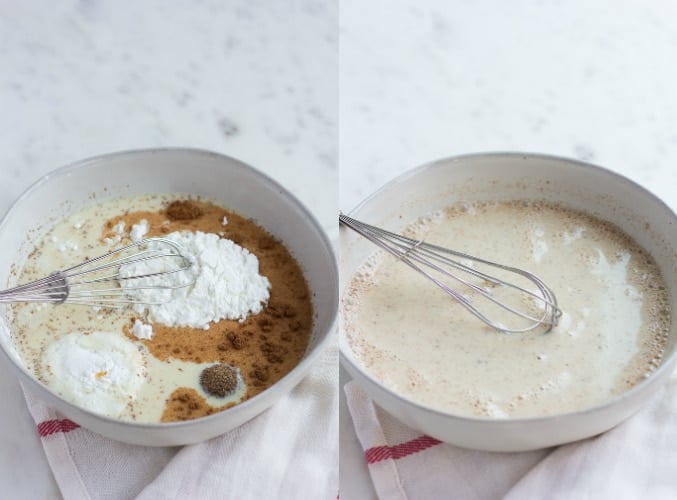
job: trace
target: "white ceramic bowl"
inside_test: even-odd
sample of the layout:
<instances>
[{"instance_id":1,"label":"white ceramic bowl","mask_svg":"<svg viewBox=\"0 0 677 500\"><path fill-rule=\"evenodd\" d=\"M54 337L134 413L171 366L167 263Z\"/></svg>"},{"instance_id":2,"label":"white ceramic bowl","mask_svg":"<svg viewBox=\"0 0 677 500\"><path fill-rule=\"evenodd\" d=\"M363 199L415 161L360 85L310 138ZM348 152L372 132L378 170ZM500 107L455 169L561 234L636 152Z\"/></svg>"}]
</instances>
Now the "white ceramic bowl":
<instances>
[{"instance_id":1,"label":"white ceramic bowl","mask_svg":"<svg viewBox=\"0 0 677 500\"><path fill-rule=\"evenodd\" d=\"M82 426L114 439L135 444L156 446L188 444L205 440L235 428L259 414L297 385L330 341L337 313L338 275L331 245L317 221L284 187L256 170L232 158L210 152L185 149L158 149L117 153L85 160L57 170L35 183L12 206L0 224L0 283L7 286L14 284L10 271L12 264L24 260L34 241L38 241L46 226L68 213L106 198L153 193L182 193L203 196L214 200L254 220L284 242L300 264L311 290L314 309L314 328L306 354L298 365L275 385L253 398L226 411L186 422L154 424L125 422L95 414L65 401L28 373L12 345L11 332L0 320L0 342L4 356L23 385L37 396ZM2 308L0 318L5 320L5 312Z\"/></svg>"},{"instance_id":2,"label":"white ceramic bowl","mask_svg":"<svg viewBox=\"0 0 677 500\"><path fill-rule=\"evenodd\" d=\"M532 154L496 153L471 155L446 159L417 168L393 180L354 209L350 215L373 225L390 228L402 227L420 216L459 201L526 199L544 199L582 210L617 224L652 254L660 268L671 293L672 326L666 354L661 365L650 377L630 390L601 405L566 414L535 418L494 419L465 417L442 412L405 399L384 386L363 369L351 349L344 332L340 332L340 360L352 376L378 405L411 427L443 441L470 448L497 451L517 451L541 448L586 438L608 430L636 412L670 376L677 358L677 217L667 206L643 188L625 178L604 169L568 159ZM345 227L340 230L340 272L342 293L359 266L374 249L373 245Z\"/></svg>"}]
</instances>

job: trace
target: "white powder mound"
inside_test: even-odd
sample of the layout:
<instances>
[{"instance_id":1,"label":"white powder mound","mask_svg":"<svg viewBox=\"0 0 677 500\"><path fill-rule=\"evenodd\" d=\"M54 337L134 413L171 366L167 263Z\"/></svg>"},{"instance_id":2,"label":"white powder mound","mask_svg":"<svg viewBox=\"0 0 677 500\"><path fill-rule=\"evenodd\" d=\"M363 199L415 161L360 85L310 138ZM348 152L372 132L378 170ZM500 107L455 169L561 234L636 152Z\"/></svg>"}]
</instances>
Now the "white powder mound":
<instances>
[{"instance_id":1,"label":"white powder mound","mask_svg":"<svg viewBox=\"0 0 677 500\"><path fill-rule=\"evenodd\" d=\"M148 221L143 219L137 224L132 225L130 232L130 238L132 242L136 242L142 240L147 233L149 228Z\"/></svg>"},{"instance_id":2,"label":"white powder mound","mask_svg":"<svg viewBox=\"0 0 677 500\"><path fill-rule=\"evenodd\" d=\"M105 239L104 237L104 241L107 245L111 246L116 244L120 242L121 241L121 237L120 235L116 235L112 238L107 237Z\"/></svg>"},{"instance_id":3,"label":"white powder mound","mask_svg":"<svg viewBox=\"0 0 677 500\"><path fill-rule=\"evenodd\" d=\"M106 332L93 332L89 334L72 333L50 344L43 354L43 365L48 368L49 385L68 400L95 412L112 417L120 416L129 401L135 398L145 379L144 359L135 344L122 335Z\"/></svg>"},{"instance_id":4,"label":"white powder mound","mask_svg":"<svg viewBox=\"0 0 677 500\"><path fill-rule=\"evenodd\" d=\"M165 238L174 241L182 247L184 255L193 261L193 266L189 272L196 276L196 281L192 286L170 290L155 289L135 291L144 302L165 302L160 304L133 306L136 311L146 315L147 321L173 326L185 326L208 329L209 323L225 319L243 320L250 314L259 313L269 298L270 281L259 273L259 263L257 257L230 240L219 238L216 234L186 231L170 233ZM124 266L119 270L123 276L136 276L176 267L169 259L154 259ZM185 272L121 282L123 287L154 285L178 285L189 281Z\"/></svg>"},{"instance_id":5,"label":"white powder mound","mask_svg":"<svg viewBox=\"0 0 677 500\"><path fill-rule=\"evenodd\" d=\"M125 226L125 222L124 221L120 221L112 227L113 231L118 235L122 235L124 231Z\"/></svg>"},{"instance_id":6,"label":"white powder mound","mask_svg":"<svg viewBox=\"0 0 677 500\"><path fill-rule=\"evenodd\" d=\"M123 220L113 226L112 231L116 234L112 238L108 237L104 238L104 241L107 245L112 246L120 242L124 233L125 223Z\"/></svg>"},{"instance_id":7,"label":"white powder mound","mask_svg":"<svg viewBox=\"0 0 677 500\"><path fill-rule=\"evenodd\" d=\"M150 340L153 334L152 325L145 324L137 319L134 323L132 328L132 332L134 336L140 339Z\"/></svg>"}]
</instances>

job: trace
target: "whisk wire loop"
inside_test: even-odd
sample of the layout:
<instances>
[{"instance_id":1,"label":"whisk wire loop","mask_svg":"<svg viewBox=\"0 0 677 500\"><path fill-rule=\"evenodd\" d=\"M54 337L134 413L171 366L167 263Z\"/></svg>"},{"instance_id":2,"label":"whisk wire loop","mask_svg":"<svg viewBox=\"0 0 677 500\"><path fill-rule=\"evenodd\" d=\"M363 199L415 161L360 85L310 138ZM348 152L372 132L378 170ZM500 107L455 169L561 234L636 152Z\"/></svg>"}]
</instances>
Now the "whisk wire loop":
<instances>
[{"instance_id":1,"label":"whisk wire loop","mask_svg":"<svg viewBox=\"0 0 677 500\"><path fill-rule=\"evenodd\" d=\"M31 282L16 286L0 292L0 303L29 302L41 302L57 304L65 303L105 307L123 307L127 305L142 304L151 305L163 303L167 300L150 301L146 293L143 298L133 292L137 290L174 290L191 286L195 283L195 274L185 272L180 281L162 280L148 282L147 278L165 277L188 271L192 268L193 262L188 258L179 244L169 239L155 237L141 240L111 251ZM128 275L121 273L121 269L125 266L154 260L159 267L143 273Z\"/></svg>"},{"instance_id":2,"label":"whisk wire loop","mask_svg":"<svg viewBox=\"0 0 677 500\"><path fill-rule=\"evenodd\" d=\"M420 274L426 277L475 316L491 328L510 333L519 333L533 330L543 326L547 333L555 326L561 314L554 292L536 275L525 270L487 260L441 246L410 238L364 223L341 213L338 221L345 225L381 248ZM510 327L490 318L476 306L467 294L460 291L445 281L445 279L462 286L526 322L526 326ZM537 315L521 310L507 302L496 297L487 287L471 281L458 273L464 273L489 285L509 288L540 305L541 314ZM534 285L538 291L530 290L522 286L488 274L461 261L488 266L520 276Z\"/></svg>"}]
</instances>

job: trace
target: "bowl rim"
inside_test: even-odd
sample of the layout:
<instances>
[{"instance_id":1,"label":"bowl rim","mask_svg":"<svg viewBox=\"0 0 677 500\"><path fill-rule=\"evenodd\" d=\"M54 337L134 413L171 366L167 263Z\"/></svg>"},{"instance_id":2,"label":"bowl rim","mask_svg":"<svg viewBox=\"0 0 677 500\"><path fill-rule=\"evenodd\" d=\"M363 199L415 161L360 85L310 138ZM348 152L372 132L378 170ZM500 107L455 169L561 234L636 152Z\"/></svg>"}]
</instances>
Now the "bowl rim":
<instances>
[{"instance_id":1,"label":"bowl rim","mask_svg":"<svg viewBox=\"0 0 677 500\"><path fill-rule=\"evenodd\" d=\"M373 385L400 403L440 418L472 423L511 426L522 426L526 424L537 424L574 416L589 416L633 397L638 393L643 392L658 379L669 376L674 369L677 362L677 347L650 375L629 389L603 402L576 410L541 416L517 417L489 417L457 414L444 411L403 396L391 389L374 377L357 363L357 357L351 350L341 321L339 327L339 359L359 386L361 384L352 373L357 373ZM491 151L470 153L439 158L405 171L389 180L351 209L347 214L353 216L384 192L431 168L450 168L455 164L467 160L520 158L526 161L543 160L549 162L559 162L563 164L575 165L588 172L597 172L624 184L650 199L672 217L677 233L677 214L662 200L646 188L634 181L607 168L580 160L560 156L541 153L509 151ZM341 247L341 235L346 229L340 227L339 238L339 250ZM543 165L544 168L553 168L553 165ZM339 292L339 303L344 296ZM339 314L343 306L339 305Z\"/></svg>"},{"instance_id":2,"label":"bowl rim","mask_svg":"<svg viewBox=\"0 0 677 500\"><path fill-rule=\"evenodd\" d=\"M167 422L141 422L116 418L97 413L71 402L54 392L51 387L40 382L25 366L21 365L1 346L0 351L7 361L20 371L35 389L48 391L52 397L86 415L107 424L120 424L137 429L168 429L184 429L197 426L203 426L207 422L224 419L229 415L242 413L246 414L250 407L257 406L259 402L269 396L269 391L277 386L283 386L289 383L297 384L306 376L310 367L330 345L334 331L337 327L338 315L338 302L331 312L326 332L292 369L274 384L255 396L224 410L190 420ZM204 149L185 147L158 147L160 148L134 149L106 153L71 162L46 173L28 186L12 203L0 220L1 230L20 204L35 191L52 180L92 166L102 161L144 155L169 154L180 154L204 156L220 161L226 160L252 173L278 193L292 202L318 234L322 242L332 257L330 271L338 283L338 265L333 246L326 232L315 217L303 203L286 188L267 174L234 157ZM278 399L274 399L266 408L276 403ZM10 326L5 324L7 331L11 331ZM294 379L300 375L299 379L294 383ZM15 374L19 382L23 381Z\"/></svg>"}]
</instances>

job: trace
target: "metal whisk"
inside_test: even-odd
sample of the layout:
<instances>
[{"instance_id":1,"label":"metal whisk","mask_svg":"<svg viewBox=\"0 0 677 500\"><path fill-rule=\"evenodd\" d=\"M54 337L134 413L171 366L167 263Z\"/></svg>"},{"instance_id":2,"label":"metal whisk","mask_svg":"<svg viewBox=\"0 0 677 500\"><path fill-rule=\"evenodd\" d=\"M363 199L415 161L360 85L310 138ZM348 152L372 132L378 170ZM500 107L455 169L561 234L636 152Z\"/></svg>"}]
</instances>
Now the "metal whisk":
<instances>
[{"instance_id":1,"label":"metal whisk","mask_svg":"<svg viewBox=\"0 0 677 500\"><path fill-rule=\"evenodd\" d=\"M188 287L196 282L193 273L187 272L193 265L192 261L185 256L180 245L168 239L162 238L147 238L85 261L69 268L55 272L46 277L2 291L0 291L0 303L37 302L60 304L64 303L115 308L138 304L156 304L165 302L148 302L146 294L135 294L134 290L162 289L167 290ZM120 271L126 266L140 263L146 261L152 261L157 264L153 270L145 274L129 275ZM161 279L181 272L181 281ZM138 280L160 276L159 284L155 280L142 282Z\"/></svg>"},{"instance_id":2,"label":"metal whisk","mask_svg":"<svg viewBox=\"0 0 677 500\"><path fill-rule=\"evenodd\" d=\"M497 330L512 333L526 332L543 326L547 333L555 326L562 312L557 305L557 300L552 290L537 276L525 270L500 264L446 248L405 237L361 222L343 214L339 214L339 222L355 231L432 281L447 294L487 325ZM490 319L480 306L475 304L469 294L475 294L495 304L494 311L505 310L519 321L520 327L509 327L494 319ZM529 290L525 287L485 273L474 267L475 263L494 268L505 274L520 276L535 286L535 290ZM491 289L496 287L506 287L517 295L508 301L497 298ZM518 302L523 309L517 309Z\"/></svg>"}]
</instances>

